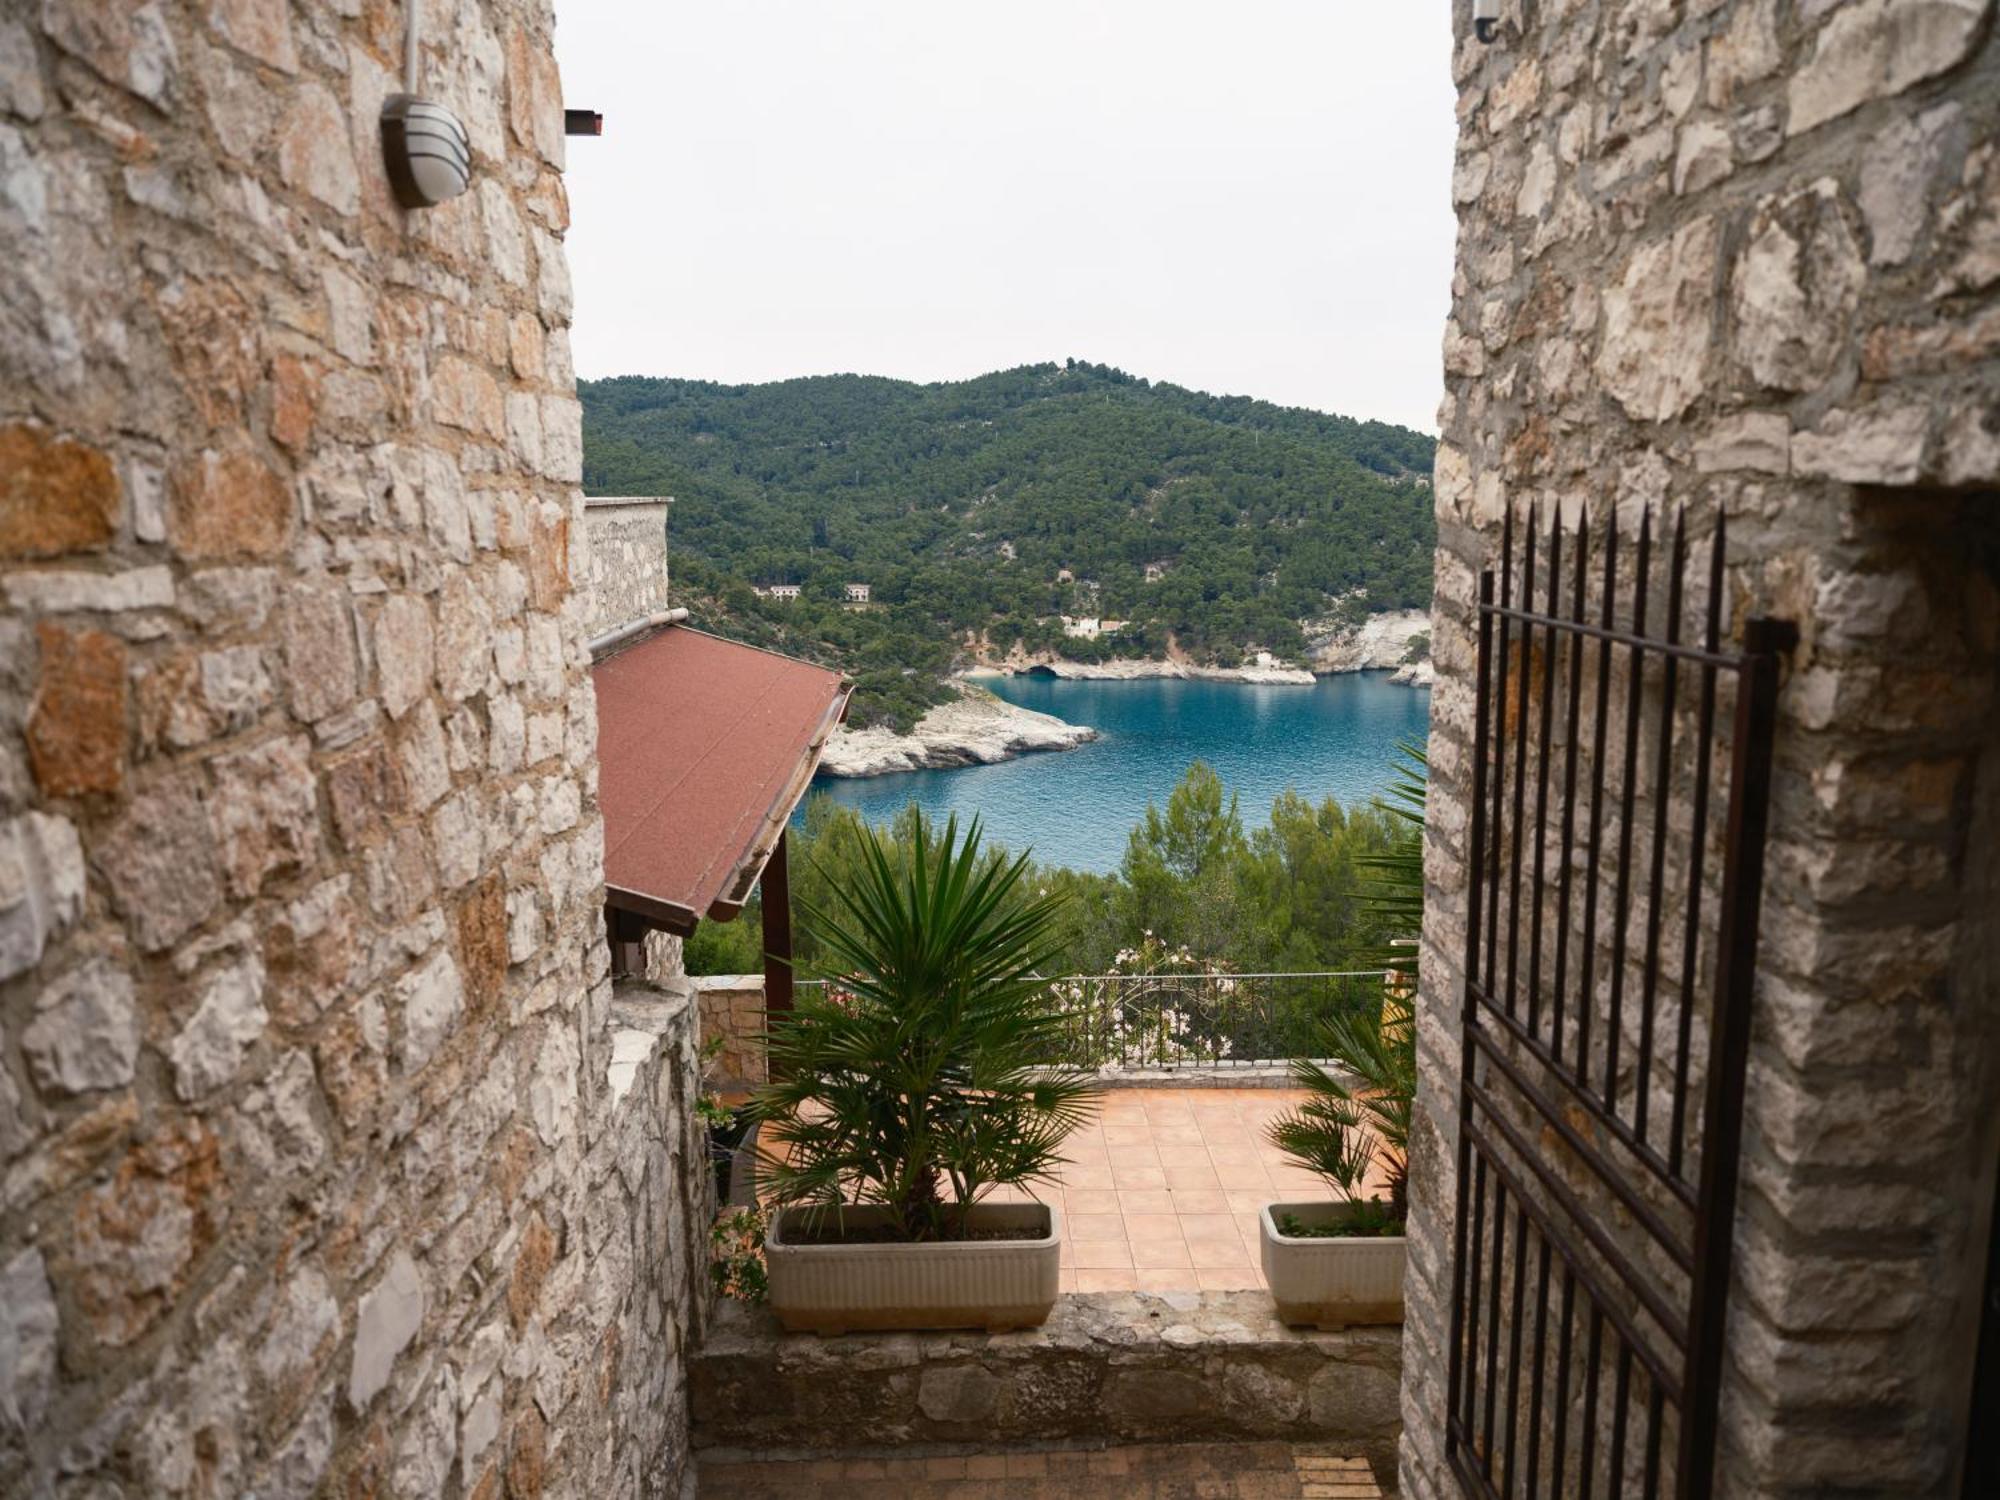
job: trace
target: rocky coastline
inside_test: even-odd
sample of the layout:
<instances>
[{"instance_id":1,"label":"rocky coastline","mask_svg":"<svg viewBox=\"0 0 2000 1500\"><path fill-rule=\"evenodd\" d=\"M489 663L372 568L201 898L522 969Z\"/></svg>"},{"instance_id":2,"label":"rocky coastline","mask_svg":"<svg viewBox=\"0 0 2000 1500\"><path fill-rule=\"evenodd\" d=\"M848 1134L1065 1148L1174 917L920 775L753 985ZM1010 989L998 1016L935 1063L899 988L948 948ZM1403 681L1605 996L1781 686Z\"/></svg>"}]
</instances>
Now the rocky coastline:
<instances>
[{"instance_id":1,"label":"rocky coastline","mask_svg":"<svg viewBox=\"0 0 2000 1500\"><path fill-rule=\"evenodd\" d=\"M1429 679L1402 675L1413 636L1428 639L1431 623L1428 611L1404 610L1370 614L1358 625L1331 618L1304 623L1309 664L1315 673L1326 675L1357 671L1392 670L1398 674L1393 680L1428 685ZM1427 649L1421 662L1407 665L1419 665L1429 662Z\"/></svg>"},{"instance_id":2,"label":"rocky coastline","mask_svg":"<svg viewBox=\"0 0 2000 1500\"><path fill-rule=\"evenodd\" d=\"M970 683L957 682L958 698L929 709L907 736L885 727L836 730L821 759L820 772L833 777L860 778L910 771L996 763L1034 752L1070 749L1099 738L1095 728L1069 723L1055 716L1013 705Z\"/></svg>"},{"instance_id":3,"label":"rocky coastline","mask_svg":"<svg viewBox=\"0 0 2000 1500\"><path fill-rule=\"evenodd\" d=\"M1065 659L1037 660L1023 664L971 668L959 674L962 679L997 676L1046 675L1065 680L1128 680L1165 679L1222 681L1262 685L1290 685L1311 686L1317 679L1313 673L1302 668L1278 666L1213 667L1172 659L1128 658L1096 663L1075 662Z\"/></svg>"}]
</instances>

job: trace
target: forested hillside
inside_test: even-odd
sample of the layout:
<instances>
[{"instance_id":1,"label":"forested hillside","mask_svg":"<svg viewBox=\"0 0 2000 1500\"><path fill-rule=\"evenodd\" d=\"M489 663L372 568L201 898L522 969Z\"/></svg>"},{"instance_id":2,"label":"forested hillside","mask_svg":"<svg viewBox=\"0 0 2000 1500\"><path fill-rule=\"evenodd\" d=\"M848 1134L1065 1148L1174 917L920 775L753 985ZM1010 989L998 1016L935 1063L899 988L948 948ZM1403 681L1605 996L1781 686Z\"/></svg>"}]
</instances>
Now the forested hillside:
<instances>
[{"instance_id":1,"label":"forested hillside","mask_svg":"<svg viewBox=\"0 0 2000 1500\"><path fill-rule=\"evenodd\" d=\"M817 377L749 387L637 376L582 383L587 490L676 496L670 525L677 599L724 631L841 664L860 678L857 720L913 718L969 638L1083 658L1163 655L1169 639L1195 658L1234 665L1251 646L1293 656L1302 648L1300 625L1346 598L1349 609L1427 605L1434 534L1429 486L1433 440L1407 429L1150 383L1106 367L1071 362L1023 367L961 382L924 385L864 376ZM1123 631L1098 641L1064 640L1058 615L1129 620ZM751 585L802 584L805 597L789 604L756 597ZM876 609L841 609L846 583L869 583Z\"/></svg>"}]
</instances>

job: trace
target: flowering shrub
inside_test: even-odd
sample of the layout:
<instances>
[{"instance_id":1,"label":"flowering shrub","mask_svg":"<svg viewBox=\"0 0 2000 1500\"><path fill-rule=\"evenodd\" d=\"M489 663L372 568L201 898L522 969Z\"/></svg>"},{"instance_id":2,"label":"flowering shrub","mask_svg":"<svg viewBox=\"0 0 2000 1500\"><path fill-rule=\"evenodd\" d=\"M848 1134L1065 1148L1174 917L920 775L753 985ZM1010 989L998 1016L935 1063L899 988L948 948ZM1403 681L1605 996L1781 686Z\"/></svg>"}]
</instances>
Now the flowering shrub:
<instances>
[{"instance_id":1,"label":"flowering shrub","mask_svg":"<svg viewBox=\"0 0 2000 1500\"><path fill-rule=\"evenodd\" d=\"M1125 1067L1164 1067L1216 1061L1229 1057L1233 1041L1216 1027L1213 1011L1237 992L1237 982L1219 961L1199 958L1185 945L1173 949L1148 930L1138 947L1120 950L1106 976L1071 976L1054 982L1050 993L1066 1020L1067 1062L1108 1072Z\"/></svg>"}]
</instances>

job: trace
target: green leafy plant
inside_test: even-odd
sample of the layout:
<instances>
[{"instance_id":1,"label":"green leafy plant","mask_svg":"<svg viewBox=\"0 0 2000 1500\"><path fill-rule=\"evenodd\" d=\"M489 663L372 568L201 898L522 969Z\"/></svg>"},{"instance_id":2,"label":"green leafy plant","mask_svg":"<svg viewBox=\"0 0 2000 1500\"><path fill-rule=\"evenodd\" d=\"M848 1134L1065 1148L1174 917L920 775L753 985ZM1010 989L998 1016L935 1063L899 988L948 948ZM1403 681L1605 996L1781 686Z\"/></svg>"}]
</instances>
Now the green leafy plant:
<instances>
[{"instance_id":1,"label":"green leafy plant","mask_svg":"<svg viewBox=\"0 0 2000 1500\"><path fill-rule=\"evenodd\" d=\"M710 1129L728 1128L734 1121L734 1111L718 1094L708 1093L697 1097L694 1107L697 1117Z\"/></svg>"},{"instance_id":2,"label":"green leafy plant","mask_svg":"<svg viewBox=\"0 0 2000 1500\"><path fill-rule=\"evenodd\" d=\"M1043 977L1061 897L1025 898L1020 887L1028 860L984 854L976 818L961 840L955 817L940 835L921 827L899 860L865 829L859 875L833 889L830 907L801 902L801 924L814 932L831 983L823 996L802 991L792 1012L771 1016L768 1044L773 1078L756 1096L764 1155L759 1179L768 1202L834 1211L849 1202L886 1208L896 1236L910 1242L964 1238L969 1208L996 1186L1028 1186L1051 1179L1064 1139L1088 1118L1098 1092L1088 1073L1047 1063L1067 1022Z\"/></svg>"},{"instance_id":3,"label":"green leafy plant","mask_svg":"<svg viewBox=\"0 0 2000 1500\"><path fill-rule=\"evenodd\" d=\"M1285 1154L1328 1181L1352 1207L1343 1225L1331 1231L1358 1234L1400 1234L1406 1217L1409 1125L1416 1080L1414 1008L1417 942L1423 918L1423 830L1428 768L1422 749L1408 743L1398 746L1402 759L1387 797L1377 804L1406 825L1393 850L1360 861L1374 876L1364 902L1392 936L1378 957L1387 970L1381 1007L1329 1015L1319 1022L1319 1049L1333 1067L1305 1058L1292 1063L1293 1079L1309 1095L1304 1103L1272 1123L1268 1136ZM1378 1166L1389 1194L1386 1202L1368 1192L1368 1179Z\"/></svg>"},{"instance_id":4,"label":"green leafy plant","mask_svg":"<svg viewBox=\"0 0 2000 1500\"><path fill-rule=\"evenodd\" d=\"M768 1293L767 1271L763 1253L766 1225L762 1213L754 1209L739 1209L719 1217L710 1229L711 1254L709 1268L711 1283L720 1294L753 1304L764 1302Z\"/></svg>"}]
</instances>

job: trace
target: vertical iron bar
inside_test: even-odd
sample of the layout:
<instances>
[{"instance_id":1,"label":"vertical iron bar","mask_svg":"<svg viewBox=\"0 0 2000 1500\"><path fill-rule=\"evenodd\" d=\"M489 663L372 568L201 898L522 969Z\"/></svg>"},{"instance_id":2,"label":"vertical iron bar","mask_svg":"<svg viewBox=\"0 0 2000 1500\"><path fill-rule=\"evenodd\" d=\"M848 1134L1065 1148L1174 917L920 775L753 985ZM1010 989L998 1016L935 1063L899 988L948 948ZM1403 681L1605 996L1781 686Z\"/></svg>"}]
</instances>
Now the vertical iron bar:
<instances>
[{"instance_id":1,"label":"vertical iron bar","mask_svg":"<svg viewBox=\"0 0 2000 1500\"><path fill-rule=\"evenodd\" d=\"M1622 1499L1625 1493L1625 1457L1630 1396L1630 1383L1632 1360L1631 1348L1621 1337L1613 1394L1612 1435L1609 1453L1608 1494Z\"/></svg>"},{"instance_id":2,"label":"vertical iron bar","mask_svg":"<svg viewBox=\"0 0 2000 1500\"><path fill-rule=\"evenodd\" d=\"M1544 627L1544 650L1536 774L1535 835L1532 916L1528 978L1528 1030L1531 1036L1538 1033L1545 877L1546 823L1556 650L1556 627L1552 622ZM1561 513L1559 503L1554 508L1548 567L1549 573L1545 612L1552 621L1558 615L1562 540Z\"/></svg>"},{"instance_id":3,"label":"vertical iron bar","mask_svg":"<svg viewBox=\"0 0 2000 1500\"><path fill-rule=\"evenodd\" d=\"M1551 1054L1559 1066L1562 1062L1567 962L1571 922L1572 868L1575 815L1579 718L1584 635L1578 631L1572 633L1567 687L1565 764L1562 801L1557 941L1552 984ZM1581 518L1576 538L1572 605L1572 620L1579 625L1584 619L1589 528L1587 513Z\"/></svg>"},{"instance_id":4,"label":"vertical iron bar","mask_svg":"<svg viewBox=\"0 0 2000 1500\"><path fill-rule=\"evenodd\" d=\"M1776 621L1759 618L1746 622L1745 661L1738 686L1723 883L1717 934L1717 976L1702 1135L1699 1208L1694 1221L1693 1317L1689 1333L1677 1473L1679 1500L1706 1500L1712 1488L1743 1109L1743 1083L1747 1062L1775 730L1779 652L1788 646L1793 632Z\"/></svg>"},{"instance_id":5,"label":"vertical iron bar","mask_svg":"<svg viewBox=\"0 0 2000 1500\"><path fill-rule=\"evenodd\" d=\"M1582 1444L1579 1465L1582 1481L1579 1491L1580 1500L1590 1500L1595 1478L1599 1394L1602 1364L1602 1337L1604 1317L1594 1298L1590 1298L1588 1350L1585 1365L1588 1381L1582 1415Z\"/></svg>"},{"instance_id":6,"label":"vertical iron bar","mask_svg":"<svg viewBox=\"0 0 2000 1500\"><path fill-rule=\"evenodd\" d=\"M1514 1452L1519 1429L1519 1383L1521 1371L1521 1348L1525 1301L1528 1217L1523 1205L1517 1203L1515 1234L1513 1248L1513 1276L1508 1348L1506 1450L1501 1490L1503 1497L1511 1496L1514 1470Z\"/></svg>"},{"instance_id":7,"label":"vertical iron bar","mask_svg":"<svg viewBox=\"0 0 2000 1500\"><path fill-rule=\"evenodd\" d=\"M1505 780L1506 728L1505 709L1508 687L1509 620L1505 614L1499 616L1495 657L1496 689L1491 698L1500 715L1495 733L1490 731L1493 753L1491 816L1485 831L1491 859L1485 944L1486 952L1482 987L1488 995L1497 995L1497 947L1501 851L1504 840L1502 814ZM1499 582L1501 608L1508 607L1511 596L1511 557L1513 510L1509 505L1503 521L1502 560Z\"/></svg>"},{"instance_id":8,"label":"vertical iron bar","mask_svg":"<svg viewBox=\"0 0 2000 1500\"><path fill-rule=\"evenodd\" d=\"M1694 979L1697 965L1705 863L1711 758L1718 670L1706 662L1702 666L1697 728L1697 761L1694 776L1689 874L1682 956L1682 977L1668 1163L1669 1171L1678 1177L1682 1169L1691 1042L1691 1015L1698 994ZM1718 515L1712 543L1702 648L1713 654L1718 645L1726 534L1726 517Z\"/></svg>"},{"instance_id":9,"label":"vertical iron bar","mask_svg":"<svg viewBox=\"0 0 2000 1500\"><path fill-rule=\"evenodd\" d=\"M1484 873L1483 844L1486 834L1484 794L1491 704L1487 691L1491 665L1493 576L1490 570L1481 572L1478 588L1475 727L1473 753L1472 817L1466 856L1470 872L1469 898L1461 1012L1461 1083L1471 1078L1474 1064L1473 1028L1476 1003L1473 987L1478 970ZM1472 1145L1462 1122L1469 1103L1461 1086L1459 1103L1460 1123L1457 1155L1454 1276L1449 1411L1457 1412L1461 1390L1466 1388L1460 1365L1464 1345L1465 1273L1468 1228L1466 1210L1467 1177ZM1468 1394L1466 1428L1470 1433L1470 1399ZM1476 1263L1473 1296L1477 1296Z\"/></svg>"},{"instance_id":10,"label":"vertical iron bar","mask_svg":"<svg viewBox=\"0 0 2000 1500\"><path fill-rule=\"evenodd\" d=\"M1666 846L1669 835L1669 814L1678 658L1670 653L1663 654L1657 754L1653 779L1654 815L1641 1003L1640 1034L1636 1074L1635 1130L1641 1142L1647 1141L1648 1108L1652 1090L1652 1069L1660 939L1667 894L1664 888ZM1665 641L1678 646L1685 556L1685 508L1677 513L1669 563Z\"/></svg>"},{"instance_id":11,"label":"vertical iron bar","mask_svg":"<svg viewBox=\"0 0 2000 1500\"><path fill-rule=\"evenodd\" d=\"M1528 1449L1524 1493L1530 1497L1537 1495L1540 1469L1543 1395L1545 1383L1544 1369L1548 1358L1547 1332L1550 1268L1550 1246L1546 1236L1537 1236L1540 1242L1534 1327L1534 1354L1528 1416Z\"/></svg>"},{"instance_id":12,"label":"vertical iron bar","mask_svg":"<svg viewBox=\"0 0 2000 1500\"><path fill-rule=\"evenodd\" d=\"M1486 1162L1482 1154L1473 1163L1472 1213L1470 1227L1461 1227L1460 1244L1470 1244L1469 1285L1463 1285L1462 1299L1453 1303L1453 1357L1447 1408L1469 1435L1472 1431L1475 1402L1475 1383L1469 1376L1476 1374L1477 1349L1480 1329L1478 1320L1482 1270L1481 1253L1485 1206ZM1464 1324L1468 1310L1473 1318L1469 1327Z\"/></svg>"},{"instance_id":13,"label":"vertical iron bar","mask_svg":"<svg viewBox=\"0 0 2000 1500\"><path fill-rule=\"evenodd\" d=\"M1551 1461L1552 1493L1561 1496L1573 1492L1567 1481L1567 1445L1569 1409L1568 1382L1572 1350L1572 1327L1574 1312L1575 1277L1567 1262L1563 1269L1559 1334L1556 1365L1555 1412Z\"/></svg>"},{"instance_id":14,"label":"vertical iron bar","mask_svg":"<svg viewBox=\"0 0 2000 1500\"><path fill-rule=\"evenodd\" d=\"M1585 908L1581 947L1582 968L1579 989L1578 1052L1573 1075L1587 1088L1590 1071L1590 1030L1595 1011L1596 918L1601 841L1605 762L1608 758L1607 732L1610 691L1611 643L1608 636L1600 638L1597 664L1592 766L1592 794L1585 887ZM1605 545L1605 570L1601 606L1601 625L1608 631L1614 624L1618 542L1617 513L1614 505L1608 516Z\"/></svg>"},{"instance_id":15,"label":"vertical iron bar","mask_svg":"<svg viewBox=\"0 0 2000 1500\"><path fill-rule=\"evenodd\" d=\"M1617 1082L1617 1057L1622 1033L1622 1001L1630 885L1630 870L1638 739L1643 691L1644 661L1643 648L1635 643L1630 650L1622 781L1620 791L1619 867L1616 886L1610 1002L1605 1042L1606 1051L1605 1100L1607 1108L1616 1114ZM1643 512L1635 574L1633 636L1644 635L1649 569L1651 508Z\"/></svg>"},{"instance_id":16,"label":"vertical iron bar","mask_svg":"<svg viewBox=\"0 0 2000 1500\"><path fill-rule=\"evenodd\" d=\"M1499 1327L1500 1288L1502 1277L1506 1195L1504 1183L1496 1170L1494 1186L1495 1214L1491 1252L1492 1274L1488 1297L1487 1322L1487 1354L1484 1389L1485 1394L1482 1429L1485 1438L1484 1471L1490 1482L1493 1472L1494 1426L1499 1367L1498 1331Z\"/></svg>"},{"instance_id":17,"label":"vertical iron bar","mask_svg":"<svg viewBox=\"0 0 2000 1500\"><path fill-rule=\"evenodd\" d=\"M1662 1442L1662 1427L1664 1416L1663 1395L1658 1385L1649 1378L1649 1395L1647 1409L1648 1426L1644 1455L1642 1494L1650 1500L1659 1494L1659 1472Z\"/></svg>"},{"instance_id":18,"label":"vertical iron bar","mask_svg":"<svg viewBox=\"0 0 2000 1500\"><path fill-rule=\"evenodd\" d=\"M1506 1010L1510 1018L1516 1015L1520 900L1530 675L1534 638L1533 627L1524 622L1521 630L1518 705L1509 705L1503 700L1503 711L1514 706L1515 752L1514 782L1510 826L1510 885L1508 901ZM1523 610L1532 610L1535 554L1539 522L1538 507L1531 502L1525 541L1521 596Z\"/></svg>"}]
</instances>

